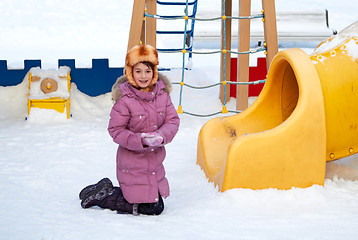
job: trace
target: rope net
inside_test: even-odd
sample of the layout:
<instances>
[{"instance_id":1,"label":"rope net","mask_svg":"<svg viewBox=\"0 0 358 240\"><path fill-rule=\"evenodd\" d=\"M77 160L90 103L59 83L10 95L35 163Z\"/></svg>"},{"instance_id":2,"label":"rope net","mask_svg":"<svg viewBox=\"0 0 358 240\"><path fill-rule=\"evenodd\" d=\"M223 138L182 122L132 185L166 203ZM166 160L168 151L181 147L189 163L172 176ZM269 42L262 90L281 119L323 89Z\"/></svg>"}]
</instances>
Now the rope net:
<instances>
[{"instance_id":1,"label":"rope net","mask_svg":"<svg viewBox=\"0 0 358 240\"><path fill-rule=\"evenodd\" d=\"M225 73L225 64L223 64L223 80L222 82L205 86L193 86L184 82L185 64L185 58L186 54L203 54L212 54L223 53L223 62L226 62L226 53L237 54L235 55L246 54L251 54L263 51L265 51L265 55L267 49L265 45L248 51L241 52L223 49L214 51L193 51L192 46L186 47L187 34L193 34L193 29L188 30L188 24L190 19L193 25L193 21L214 21L221 20L223 24L223 46L226 46L226 19L248 19L250 20L260 18L264 21L264 13L250 16L244 16L234 17L225 15L225 0L222 1L222 16L209 18L195 18L197 0L190 2L187 0L184 2L171 2L157 1L157 4L166 5L181 5L185 6L185 15L177 16L152 15L145 12L144 16L154 18L158 20L176 20L180 19L184 20L184 31L177 31L165 32L157 31L157 34L163 34L167 33L172 34L183 34L183 45L181 49L158 49L158 52L165 53L173 53L177 52L182 54L181 81L179 82L173 82L174 85L180 85L179 102L177 112L180 114L186 114L197 117L209 117L226 113L238 113L242 111L232 111L226 109L226 101L224 101L221 111L207 114L199 114L183 111L182 104L183 88L187 87L195 89L205 89L218 86L223 85L224 100L226 97L228 84L241 85L247 85L265 83L267 80L261 80L250 82L239 82L225 81L226 78ZM191 15L188 14L190 5L193 5L195 9Z\"/></svg>"}]
</instances>

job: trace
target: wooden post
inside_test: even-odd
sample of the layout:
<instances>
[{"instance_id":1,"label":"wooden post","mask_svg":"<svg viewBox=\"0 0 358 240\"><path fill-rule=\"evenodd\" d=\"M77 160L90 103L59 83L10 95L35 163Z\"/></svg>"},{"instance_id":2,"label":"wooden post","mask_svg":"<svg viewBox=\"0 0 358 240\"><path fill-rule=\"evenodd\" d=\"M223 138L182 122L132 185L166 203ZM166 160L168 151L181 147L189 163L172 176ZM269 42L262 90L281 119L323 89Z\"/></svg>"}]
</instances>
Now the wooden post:
<instances>
[{"instance_id":1,"label":"wooden post","mask_svg":"<svg viewBox=\"0 0 358 240\"><path fill-rule=\"evenodd\" d=\"M150 45L156 48L156 19L151 17L147 17L146 20L146 39L145 43ZM146 3L147 13L152 15L156 15L157 11L157 4L156 0L146 0Z\"/></svg>"},{"instance_id":2,"label":"wooden post","mask_svg":"<svg viewBox=\"0 0 358 240\"><path fill-rule=\"evenodd\" d=\"M250 51L250 19L239 19L239 28L238 30L239 34L239 40L238 45L239 47L238 52ZM249 54L240 54L238 58L238 78L237 78L239 82L249 82ZM245 110L248 106L248 85L237 85L237 99L236 106L237 110ZM251 0L239 0L239 16L247 16L251 15Z\"/></svg>"},{"instance_id":3,"label":"wooden post","mask_svg":"<svg viewBox=\"0 0 358 240\"><path fill-rule=\"evenodd\" d=\"M225 21L225 27L223 22L222 20L221 35L221 49L231 50L231 25L232 20L230 18L226 18ZM221 58L220 77L221 77L220 81L230 81L231 77L231 54L229 53L223 53L221 54ZM220 99L223 104L230 100L230 84L226 85L226 95L224 100L224 87L222 84L220 87ZM225 16L232 16L232 0L228 0L226 1L225 2ZM221 6L222 4L222 16L224 15L224 11L223 0L222 0ZM224 40L224 27L225 29L225 43ZM225 66L225 80L224 77L224 64ZM224 62L224 54L226 58Z\"/></svg>"},{"instance_id":4,"label":"wooden post","mask_svg":"<svg viewBox=\"0 0 358 240\"><path fill-rule=\"evenodd\" d=\"M277 53L278 52L278 48L277 31L276 22L275 1L273 0L262 0L262 5L264 12L264 31L265 41L267 49L267 53L266 60L267 64L267 68L268 70L270 65L272 61L272 60Z\"/></svg>"},{"instance_id":5,"label":"wooden post","mask_svg":"<svg viewBox=\"0 0 358 240\"><path fill-rule=\"evenodd\" d=\"M136 45L140 43L143 21L145 5L145 0L134 0L132 15L131 24L128 43L127 50L128 51L129 50Z\"/></svg>"}]
</instances>

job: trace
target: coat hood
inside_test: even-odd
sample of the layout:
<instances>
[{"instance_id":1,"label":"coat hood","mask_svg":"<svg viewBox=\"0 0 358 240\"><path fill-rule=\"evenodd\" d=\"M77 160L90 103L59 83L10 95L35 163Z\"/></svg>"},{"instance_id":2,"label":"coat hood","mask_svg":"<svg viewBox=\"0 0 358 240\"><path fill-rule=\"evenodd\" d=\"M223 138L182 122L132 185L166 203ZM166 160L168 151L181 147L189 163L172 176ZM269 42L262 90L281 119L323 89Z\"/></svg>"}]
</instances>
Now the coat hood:
<instances>
[{"instance_id":1,"label":"coat hood","mask_svg":"<svg viewBox=\"0 0 358 240\"><path fill-rule=\"evenodd\" d=\"M116 101L122 96L122 92L120 88L118 87L122 84L128 81L128 78L125 76L127 75L123 75L117 79L115 83L112 87L112 98L114 102L118 102ZM158 78L162 80L165 86L164 91L168 93L168 94L170 93L172 89L172 85L169 79L164 75L160 73L158 73Z\"/></svg>"}]
</instances>

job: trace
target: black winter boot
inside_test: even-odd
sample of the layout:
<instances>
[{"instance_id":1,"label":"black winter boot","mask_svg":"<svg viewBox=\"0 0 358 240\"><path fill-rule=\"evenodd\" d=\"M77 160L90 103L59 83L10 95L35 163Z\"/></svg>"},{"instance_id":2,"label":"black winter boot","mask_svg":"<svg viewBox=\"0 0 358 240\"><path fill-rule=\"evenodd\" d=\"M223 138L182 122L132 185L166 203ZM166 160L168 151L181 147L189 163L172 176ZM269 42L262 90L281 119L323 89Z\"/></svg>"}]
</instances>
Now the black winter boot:
<instances>
[{"instance_id":1,"label":"black winter boot","mask_svg":"<svg viewBox=\"0 0 358 240\"><path fill-rule=\"evenodd\" d=\"M113 193L109 196L105 198L98 203L98 206L102 208L109 209L116 211L121 214L135 214L137 213L133 211L133 204L130 204L124 197L122 191L119 187L114 187L113 189Z\"/></svg>"},{"instance_id":2,"label":"black winter boot","mask_svg":"<svg viewBox=\"0 0 358 240\"><path fill-rule=\"evenodd\" d=\"M109 178L108 180L104 179L100 180L97 184L91 185L82 190L80 194L80 199L82 196L81 206L84 208L88 208L96 205L99 206L99 203L104 199L113 194L114 191L112 183L109 180L110 184L108 182Z\"/></svg>"},{"instance_id":3,"label":"black winter boot","mask_svg":"<svg viewBox=\"0 0 358 240\"><path fill-rule=\"evenodd\" d=\"M137 215L141 214L150 215L159 215L163 212L164 208L164 203L163 199L160 194L158 194L159 200L158 202L150 203L130 204L124 197L122 191L119 187L114 187L113 189L113 193L109 196L105 198L96 205L100 207L117 211L118 214L130 214Z\"/></svg>"},{"instance_id":4,"label":"black winter boot","mask_svg":"<svg viewBox=\"0 0 358 240\"><path fill-rule=\"evenodd\" d=\"M89 196L94 194L99 189L101 189L105 187L109 188L113 188L113 185L110 179L106 178L102 178L98 183L90 185L84 188L79 194L79 197L82 201L84 198L88 198Z\"/></svg>"},{"instance_id":5,"label":"black winter boot","mask_svg":"<svg viewBox=\"0 0 358 240\"><path fill-rule=\"evenodd\" d=\"M145 203L139 204L138 209L138 213L148 215L159 215L163 212L164 208L164 202L160 194L159 195L159 201L155 203Z\"/></svg>"}]
</instances>

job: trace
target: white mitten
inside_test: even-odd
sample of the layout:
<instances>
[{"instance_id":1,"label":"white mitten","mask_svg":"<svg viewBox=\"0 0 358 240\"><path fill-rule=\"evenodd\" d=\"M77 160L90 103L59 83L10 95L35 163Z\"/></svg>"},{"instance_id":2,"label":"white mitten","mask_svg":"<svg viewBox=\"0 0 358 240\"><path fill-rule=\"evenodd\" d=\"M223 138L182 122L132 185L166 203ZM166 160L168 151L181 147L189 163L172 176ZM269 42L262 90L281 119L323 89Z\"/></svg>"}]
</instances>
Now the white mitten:
<instances>
[{"instance_id":1,"label":"white mitten","mask_svg":"<svg viewBox=\"0 0 358 240\"><path fill-rule=\"evenodd\" d=\"M141 136L142 141L143 145L152 146L156 146L160 145L163 141L163 137L158 133L154 132L149 132L151 133L142 133Z\"/></svg>"}]
</instances>

